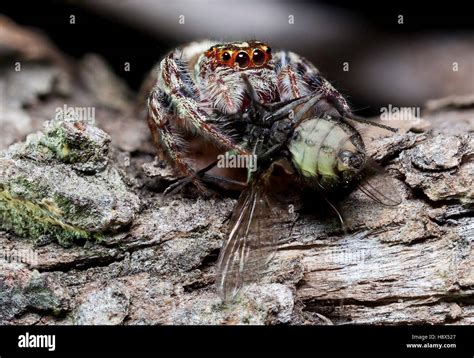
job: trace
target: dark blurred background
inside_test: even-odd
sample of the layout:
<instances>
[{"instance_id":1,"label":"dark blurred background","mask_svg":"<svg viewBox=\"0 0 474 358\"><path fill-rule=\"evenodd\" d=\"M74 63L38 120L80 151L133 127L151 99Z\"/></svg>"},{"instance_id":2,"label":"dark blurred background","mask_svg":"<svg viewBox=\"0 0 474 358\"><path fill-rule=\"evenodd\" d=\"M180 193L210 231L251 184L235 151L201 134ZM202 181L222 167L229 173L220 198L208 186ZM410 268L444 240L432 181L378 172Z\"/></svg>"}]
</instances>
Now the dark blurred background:
<instances>
[{"instance_id":1,"label":"dark blurred background","mask_svg":"<svg viewBox=\"0 0 474 358\"><path fill-rule=\"evenodd\" d=\"M461 94L474 93L474 18L466 3L381 1L259 1L241 0L237 1L219 0L201 1L183 0L163 1L155 0L37 1L3 1L0 7L0 12L19 24L40 29L65 53L78 58L88 53L99 53L111 64L117 74L126 80L132 89L138 90L147 72L167 51L188 41L208 38L226 41L232 40L257 39L268 42L271 47L289 49L309 58L340 91L347 96L355 109L362 115L373 115L379 113L379 107L391 104L395 106L421 106L428 99ZM130 72L124 71L124 62L130 62ZM75 24L70 24L70 15L75 15Z\"/></svg>"}]
</instances>

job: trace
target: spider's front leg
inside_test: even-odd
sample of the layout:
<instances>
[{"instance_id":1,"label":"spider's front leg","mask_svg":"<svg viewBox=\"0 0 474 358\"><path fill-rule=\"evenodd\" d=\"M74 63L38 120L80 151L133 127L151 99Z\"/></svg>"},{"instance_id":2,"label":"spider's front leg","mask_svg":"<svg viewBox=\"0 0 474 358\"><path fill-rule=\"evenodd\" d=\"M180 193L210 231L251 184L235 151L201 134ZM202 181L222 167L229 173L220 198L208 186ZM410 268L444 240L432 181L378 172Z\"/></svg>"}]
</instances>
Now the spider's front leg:
<instances>
[{"instance_id":1,"label":"spider's front leg","mask_svg":"<svg viewBox=\"0 0 474 358\"><path fill-rule=\"evenodd\" d=\"M149 96L147 105L148 109L148 114L147 118L149 126L155 145L160 148L168 161L173 164L174 169L182 176L191 178L194 185L202 192L206 192L205 186L194 175L195 171L186 160L186 149L182 138L174 124L175 116L170 109L170 99L165 93L156 87Z\"/></svg>"},{"instance_id":2,"label":"spider's front leg","mask_svg":"<svg viewBox=\"0 0 474 358\"><path fill-rule=\"evenodd\" d=\"M168 160L173 166L178 174L183 177L175 186L179 188L191 182L202 192L208 192L197 173L202 169L192 158L192 153L188 152L189 147L184 135L188 138L192 137L209 143L216 148L229 149L242 153L246 153L245 149L235 143L233 139L210 120L213 114L208 114L204 109L204 103L200 100L199 93L189 72L187 63L178 49L164 58L160 65L157 81L148 99L148 123L156 145L161 148Z\"/></svg>"},{"instance_id":3,"label":"spider's front leg","mask_svg":"<svg viewBox=\"0 0 474 358\"><path fill-rule=\"evenodd\" d=\"M201 101L198 90L187 68L187 64L179 55L179 51L174 51L167 56L162 61L158 80L158 84L169 97L172 105L178 117L182 118L185 127L192 132L196 133L209 139L217 145L226 149L231 149L235 150L241 154L248 154L248 152L234 141L231 137L218 128L217 126L210 122L213 108L209 108L211 113L207 113L203 108L210 105Z\"/></svg>"}]
</instances>

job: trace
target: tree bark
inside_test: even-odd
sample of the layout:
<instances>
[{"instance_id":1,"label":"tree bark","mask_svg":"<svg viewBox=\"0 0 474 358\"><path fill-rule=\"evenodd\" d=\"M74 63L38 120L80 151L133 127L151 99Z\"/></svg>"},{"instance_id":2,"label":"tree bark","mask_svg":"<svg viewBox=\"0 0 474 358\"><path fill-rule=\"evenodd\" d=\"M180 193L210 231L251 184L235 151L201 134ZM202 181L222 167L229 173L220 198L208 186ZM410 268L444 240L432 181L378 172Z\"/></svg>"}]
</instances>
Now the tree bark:
<instances>
[{"instance_id":1,"label":"tree bark","mask_svg":"<svg viewBox=\"0 0 474 358\"><path fill-rule=\"evenodd\" d=\"M372 128L365 135L370 154L396 174L395 186L404 199L396 208L378 205L356 190L338 204L344 217L345 233L335 215L303 214L296 223L290 241L281 246L262 282L245 288L237 302L222 304L213 287L217 255L227 231L226 219L236 202L232 198L208 199L181 196L163 197L162 190L171 174L168 169L153 161L154 151L145 121L133 112L135 103L129 92L99 57L89 56L73 66L76 72L73 76L53 62L24 61L29 81L24 81L3 64L1 83L7 104L1 118L0 126L7 129L1 143L4 149L14 143L23 141L25 134L38 130L66 101L68 106L93 106L96 110L95 125L111 135L112 145L105 158L110 166L119 172L129 191L139 198L140 204L131 223L124 223L115 231L103 231L101 241L81 240L60 244L53 236L21 237L15 227L0 232L0 324L336 324L357 323L380 324L474 324L474 222L472 215L474 166L473 157L474 104L472 97L452 98L429 103L421 119L413 117L388 123L401 129L398 134L390 135ZM11 125L21 119L25 125L14 129ZM89 177L73 168L84 181Z\"/></svg>"}]
</instances>

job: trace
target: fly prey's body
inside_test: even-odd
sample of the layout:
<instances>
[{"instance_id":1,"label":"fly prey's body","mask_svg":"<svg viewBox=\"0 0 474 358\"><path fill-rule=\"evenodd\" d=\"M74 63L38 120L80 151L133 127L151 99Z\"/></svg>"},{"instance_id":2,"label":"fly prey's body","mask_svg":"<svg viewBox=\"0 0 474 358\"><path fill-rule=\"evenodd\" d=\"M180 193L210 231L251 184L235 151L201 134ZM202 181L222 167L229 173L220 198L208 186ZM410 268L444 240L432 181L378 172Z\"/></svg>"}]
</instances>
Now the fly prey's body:
<instances>
[{"instance_id":1,"label":"fly prey's body","mask_svg":"<svg viewBox=\"0 0 474 358\"><path fill-rule=\"evenodd\" d=\"M323 192L323 198L325 191L347 185L360 176L367 162L367 156L362 136L346 119L318 110L315 104L320 100L321 94L314 94L284 103L274 103L270 105L259 103L248 81L249 91L254 99L250 111L241 115L241 119L248 123L243 134L247 146L258 159L258 170L250 175L246 190L241 194L232 217L230 234L222 249L218 262L218 268L216 281L218 290L224 299L233 298L243 284L254 281L265 267L277 247L279 239L287 239L290 235L290 230L295 218L289 207L293 207L290 196L276 196L277 189L271 182L275 165L286 165L286 173L294 177L294 181L288 185L293 186L298 182ZM360 186L361 190L373 199L383 204L396 205L398 200L372 186L368 190Z\"/></svg>"},{"instance_id":2,"label":"fly prey's body","mask_svg":"<svg viewBox=\"0 0 474 358\"><path fill-rule=\"evenodd\" d=\"M229 121L241 120L247 124L241 132L242 137L241 142L260 160L259 171L265 170L269 164L284 157L293 164L294 169L309 186L327 190L331 188L348 184L363 169L367 159L365 145L362 137L355 127L348 120L343 118L334 110L321 111L316 105L320 100L322 96L316 93L290 101L268 104L259 102L250 82L243 76L248 86L248 91L253 99L252 105L249 110L235 118L230 118Z\"/></svg>"},{"instance_id":3,"label":"fly prey's body","mask_svg":"<svg viewBox=\"0 0 474 358\"><path fill-rule=\"evenodd\" d=\"M328 118L312 118L304 122L296 128L289 144L289 149L294 166L309 185L319 185L322 189L327 189L341 185L348 184L355 177L365 164L366 160L365 146L359 133L351 126L337 119Z\"/></svg>"}]
</instances>

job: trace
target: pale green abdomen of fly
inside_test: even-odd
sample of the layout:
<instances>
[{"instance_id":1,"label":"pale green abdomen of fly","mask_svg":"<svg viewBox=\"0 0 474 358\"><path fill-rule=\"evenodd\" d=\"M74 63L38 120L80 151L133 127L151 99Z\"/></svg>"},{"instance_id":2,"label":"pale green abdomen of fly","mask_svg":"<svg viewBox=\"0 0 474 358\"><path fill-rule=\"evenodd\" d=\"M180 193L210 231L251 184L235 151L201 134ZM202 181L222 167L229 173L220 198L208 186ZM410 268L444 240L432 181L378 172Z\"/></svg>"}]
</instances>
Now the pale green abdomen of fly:
<instances>
[{"instance_id":1,"label":"pale green abdomen of fly","mask_svg":"<svg viewBox=\"0 0 474 358\"><path fill-rule=\"evenodd\" d=\"M312 118L305 121L296 128L292 139L289 144L289 149L292 155L292 160L294 165L304 178L312 182L318 182L326 187L339 184L342 178L341 173L349 169L342 163L338 156L341 151L348 151L356 153L358 150L351 139L357 132L353 131L333 120L318 118Z\"/></svg>"}]
</instances>

